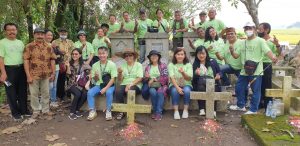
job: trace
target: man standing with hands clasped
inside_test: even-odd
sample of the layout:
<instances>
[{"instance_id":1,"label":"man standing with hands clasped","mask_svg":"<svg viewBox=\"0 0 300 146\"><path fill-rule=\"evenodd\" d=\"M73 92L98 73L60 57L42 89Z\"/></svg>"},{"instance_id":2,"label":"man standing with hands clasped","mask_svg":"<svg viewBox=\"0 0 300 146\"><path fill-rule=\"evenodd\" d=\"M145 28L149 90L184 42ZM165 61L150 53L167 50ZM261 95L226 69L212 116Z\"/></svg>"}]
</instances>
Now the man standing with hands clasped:
<instances>
[{"instance_id":1,"label":"man standing with hands clasped","mask_svg":"<svg viewBox=\"0 0 300 146\"><path fill-rule=\"evenodd\" d=\"M262 59L266 54L273 62L277 62L277 58L273 54L266 42L266 41L256 36L256 29L254 23L247 22L244 27L244 31L247 37L248 38L241 43L243 43L241 47L235 51L232 43L229 48L231 54L235 59L240 57L243 67L242 69L236 85L237 105L230 106L230 110L237 110L246 111L245 106L245 94L248 84L251 88L253 93L251 100L250 110L244 114L257 114L257 112L261 96L261 87L263 71L263 63Z\"/></svg>"}]
</instances>

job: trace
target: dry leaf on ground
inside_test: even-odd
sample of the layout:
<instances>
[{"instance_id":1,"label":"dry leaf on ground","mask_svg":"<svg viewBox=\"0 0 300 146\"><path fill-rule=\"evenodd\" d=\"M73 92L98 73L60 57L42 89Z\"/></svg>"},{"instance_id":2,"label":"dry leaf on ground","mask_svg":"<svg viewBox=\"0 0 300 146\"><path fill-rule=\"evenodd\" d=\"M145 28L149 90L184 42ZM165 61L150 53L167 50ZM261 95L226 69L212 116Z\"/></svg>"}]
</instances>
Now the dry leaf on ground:
<instances>
[{"instance_id":1,"label":"dry leaf on ground","mask_svg":"<svg viewBox=\"0 0 300 146\"><path fill-rule=\"evenodd\" d=\"M20 124L24 126L25 125L30 125L36 123L36 119L30 118L25 120Z\"/></svg>"},{"instance_id":2,"label":"dry leaf on ground","mask_svg":"<svg viewBox=\"0 0 300 146\"><path fill-rule=\"evenodd\" d=\"M57 135L46 135L46 139L44 140L52 142L59 139L60 137Z\"/></svg>"},{"instance_id":3,"label":"dry leaf on ground","mask_svg":"<svg viewBox=\"0 0 300 146\"><path fill-rule=\"evenodd\" d=\"M265 123L268 125L274 124L276 122L268 121Z\"/></svg>"},{"instance_id":4,"label":"dry leaf on ground","mask_svg":"<svg viewBox=\"0 0 300 146\"><path fill-rule=\"evenodd\" d=\"M18 132L22 130L20 126L12 126L14 127L9 127L3 130L2 129L2 134L10 134Z\"/></svg>"},{"instance_id":5,"label":"dry leaf on ground","mask_svg":"<svg viewBox=\"0 0 300 146\"><path fill-rule=\"evenodd\" d=\"M271 131L267 128L263 128L262 131L263 132L269 132Z\"/></svg>"},{"instance_id":6,"label":"dry leaf on ground","mask_svg":"<svg viewBox=\"0 0 300 146\"><path fill-rule=\"evenodd\" d=\"M178 126L174 124L169 125L174 128L178 128Z\"/></svg>"}]
</instances>

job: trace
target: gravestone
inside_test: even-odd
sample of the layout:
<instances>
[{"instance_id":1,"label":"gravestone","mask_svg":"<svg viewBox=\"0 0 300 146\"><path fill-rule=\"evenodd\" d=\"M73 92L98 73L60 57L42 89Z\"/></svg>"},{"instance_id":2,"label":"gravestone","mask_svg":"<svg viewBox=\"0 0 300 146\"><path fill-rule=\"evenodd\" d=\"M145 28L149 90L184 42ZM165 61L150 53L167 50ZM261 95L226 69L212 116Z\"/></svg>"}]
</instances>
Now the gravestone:
<instances>
[{"instance_id":1,"label":"gravestone","mask_svg":"<svg viewBox=\"0 0 300 146\"><path fill-rule=\"evenodd\" d=\"M206 102L206 118L211 119L215 118L214 117L214 101L228 101L232 99L232 93L230 92L215 92L215 80L213 79L206 79L206 92L192 91L191 90L190 97L193 100L205 100Z\"/></svg>"},{"instance_id":2,"label":"gravestone","mask_svg":"<svg viewBox=\"0 0 300 146\"><path fill-rule=\"evenodd\" d=\"M282 89L266 89L266 91L265 95L269 97L281 97L283 99L284 105L284 110L286 114L297 114L295 113L290 111L296 110L291 108L291 98L294 97L300 97L300 89L292 89L292 77L290 76L285 76L283 79L282 85Z\"/></svg>"},{"instance_id":3,"label":"gravestone","mask_svg":"<svg viewBox=\"0 0 300 146\"><path fill-rule=\"evenodd\" d=\"M198 35L194 32L185 32L183 35L183 46L186 50L186 52L189 59L190 57L190 59L194 57L194 56L191 56L191 54L193 55L195 52L195 50L191 48L189 44L188 39L192 39L190 40L194 43L198 37Z\"/></svg>"},{"instance_id":4,"label":"gravestone","mask_svg":"<svg viewBox=\"0 0 300 146\"><path fill-rule=\"evenodd\" d=\"M112 45L112 52L111 52L113 55L118 52L122 52L125 48L129 48L134 49L134 35L131 33L117 33L113 35L112 35L109 37Z\"/></svg>"},{"instance_id":5,"label":"gravestone","mask_svg":"<svg viewBox=\"0 0 300 146\"><path fill-rule=\"evenodd\" d=\"M145 56L147 56L148 55L151 50L156 50L161 53L162 56L161 61L167 64L168 64L169 58L169 35L166 33L147 33L145 34L146 46L146 54ZM146 57L146 61L149 59Z\"/></svg>"},{"instance_id":6,"label":"gravestone","mask_svg":"<svg viewBox=\"0 0 300 146\"><path fill-rule=\"evenodd\" d=\"M136 104L135 101L135 95L136 95L134 90L130 90L128 91L127 100L127 104L113 103L112 106L112 111L119 112L126 112L127 118L127 124L131 124L134 123L135 115L135 113L151 113L151 107L150 105L146 105Z\"/></svg>"}]
</instances>

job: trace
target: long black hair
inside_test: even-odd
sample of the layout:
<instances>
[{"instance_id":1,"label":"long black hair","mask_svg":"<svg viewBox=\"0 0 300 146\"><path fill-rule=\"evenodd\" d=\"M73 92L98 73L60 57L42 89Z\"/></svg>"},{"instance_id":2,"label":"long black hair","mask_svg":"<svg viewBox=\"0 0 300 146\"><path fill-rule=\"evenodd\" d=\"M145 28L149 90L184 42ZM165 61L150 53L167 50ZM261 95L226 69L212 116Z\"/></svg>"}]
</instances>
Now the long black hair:
<instances>
[{"instance_id":1,"label":"long black hair","mask_svg":"<svg viewBox=\"0 0 300 146\"><path fill-rule=\"evenodd\" d=\"M215 29L215 28L211 26L209 27L205 30L205 41L203 42L211 41L209 42L218 41L219 38L217 33L216 32L216 36L214 40L210 35L210 31L209 33L210 29Z\"/></svg>"},{"instance_id":2,"label":"long black hair","mask_svg":"<svg viewBox=\"0 0 300 146\"><path fill-rule=\"evenodd\" d=\"M196 54L195 52L196 56L193 64L193 71L195 72L196 69L200 67L200 63L201 63L198 57L197 56L198 53L201 52L205 51L206 55L205 62L205 67L207 68L211 66L210 59L207 49L203 46L202 45L196 48Z\"/></svg>"},{"instance_id":3,"label":"long black hair","mask_svg":"<svg viewBox=\"0 0 300 146\"><path fill-rule=\"evenodd\" d=\"M71 51L71 57L73 55L72 54L75 50L76 51L81 55L82 55L82 52L79 48L75 48ZM84 62L82 56L79 58L79 65L81 65L82 66ZM69 63L70 63L70 65L74 67L74 59L73 61L72 57L71 58L71 59Z\"/></svg>"}]
</instances>

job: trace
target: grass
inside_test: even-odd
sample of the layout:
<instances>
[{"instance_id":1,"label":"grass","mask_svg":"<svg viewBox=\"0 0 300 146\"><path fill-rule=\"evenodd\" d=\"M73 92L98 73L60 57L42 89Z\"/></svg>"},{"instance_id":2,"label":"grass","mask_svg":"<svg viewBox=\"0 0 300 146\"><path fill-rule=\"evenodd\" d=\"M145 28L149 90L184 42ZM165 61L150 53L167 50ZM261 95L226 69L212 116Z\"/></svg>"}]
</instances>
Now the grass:
<instances>
[{"instance_id":1,"label":"grass","mask_svg":"<svg viewBox=\"0 0 300 146\"><path fill-rule=\"evenodd\" d=\"M295 146L299 146L300 140L300 135L295 132L295 128L291 126L287 123L289 116L285 115L286 116L280 116L273 120L272 118L264 116L265 115L243 115L242 118L242 124L249 129L250 134L254 137L256 142L260 145L265 146L280 146L284 145ZM292 132L294 136L294 140L286 133L281 131L281 129L288 130ZM261 129L266 128L270 130L269 132L263 132ZM275 122L275 123L269 125L265 122L270 121Z\"/></svg>"},{"instance_id":2,"label":"grass","mask_svg":"<svg viewBox=\"0 0 300 146\"><path fill-rule=\"evenodd\" d=\"M4 103L5 101L6 96L5 92L5 88L4 85L0 85L0 104Z\"/></svg>"}]
</instances>

